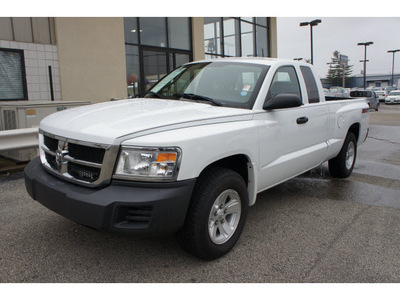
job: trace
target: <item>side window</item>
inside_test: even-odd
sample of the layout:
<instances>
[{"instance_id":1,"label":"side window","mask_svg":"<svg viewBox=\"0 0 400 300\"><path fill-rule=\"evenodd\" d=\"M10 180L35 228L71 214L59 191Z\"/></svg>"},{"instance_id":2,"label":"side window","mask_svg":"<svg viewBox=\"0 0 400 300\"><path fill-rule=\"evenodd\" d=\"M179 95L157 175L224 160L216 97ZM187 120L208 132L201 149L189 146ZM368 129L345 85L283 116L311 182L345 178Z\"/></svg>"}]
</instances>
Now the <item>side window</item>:
<instances>
[{"instance_id":1,"label":"side window","mask_svg":"<svg viewBox=\"0 0 400 300\"><path fill-rule=\"evenodd\" d=\"M301 99L301 96L299 84L295 69L291 66L285 66L278 69L275 74L273 78L269 92L268 91L267 99L273 99L276 95L281 94L297 94Z\"/></svg>"},{"instance_id":2,"label":"side window","mask_svg":"<svg viewBox=\"0 0 400 300\"><path fill-rule=\"evenodd\" d=\"M306 86L309 102L310 103L319 103L320 101L318 89L315 79L312 72L310 68L305 66L301 66L300 68L304 78Z\"/></svg>"}]
</instances>

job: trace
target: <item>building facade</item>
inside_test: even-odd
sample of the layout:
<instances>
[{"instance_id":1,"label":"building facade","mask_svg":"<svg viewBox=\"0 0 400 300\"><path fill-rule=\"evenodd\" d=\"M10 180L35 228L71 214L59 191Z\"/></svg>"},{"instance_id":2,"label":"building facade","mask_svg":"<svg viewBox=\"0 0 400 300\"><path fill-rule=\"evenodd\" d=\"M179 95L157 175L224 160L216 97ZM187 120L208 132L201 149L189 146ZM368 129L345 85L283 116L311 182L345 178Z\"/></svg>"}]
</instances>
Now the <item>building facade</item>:
<instances>
[{"instance_id":1,"label":"building facade","mask_svg":"<svg viewBox=\"0 0 400 300\"><path fill-rule=\"evenodd\" d=\"M380 87L384 88L390 86L396 87L400 86L400 74L393 74L393 83L392 80L392 75L390 74L371 74L366 76L366 86L369 87ZM357 76L353 76L353 86L356 87L362 87L363 85L364 79L363 75L355 75Z\"/></svg>"},{"instance_id":2,"label":"building facade","mask_svg":"<svg viewBox=\"0 0 400 300\"><path fill-rule=\"evenodd\" d=\"M366 87L378 87L385 88L391 86L396 88L400 86L400 74L393 74L393 83L391 74L371 74L366 76ZM364 83L364 75L356 75L351 77L350 76L348 83L346 83L346 88L363 87ZM323 87L328 88L332 86L342 86L342 82L341 80L336 83L331 83L325 78L321 79Z\"/></svg>"},{"instance_id":3,"label":"building facade","mask_svg":"<svg viewBox=\"0 0 400 300\"><path fill-rule=\"evenodd\" d=\"M52 100L101 102L119 98L135 97L141 94L167 73L183 63L206 58L237 56L277 57L276 18L262 17L241 18L237 17L182 17L76 18L58 17L54 18L0 17L0 101L21 100Z\"/></svg>"}]
</instances>

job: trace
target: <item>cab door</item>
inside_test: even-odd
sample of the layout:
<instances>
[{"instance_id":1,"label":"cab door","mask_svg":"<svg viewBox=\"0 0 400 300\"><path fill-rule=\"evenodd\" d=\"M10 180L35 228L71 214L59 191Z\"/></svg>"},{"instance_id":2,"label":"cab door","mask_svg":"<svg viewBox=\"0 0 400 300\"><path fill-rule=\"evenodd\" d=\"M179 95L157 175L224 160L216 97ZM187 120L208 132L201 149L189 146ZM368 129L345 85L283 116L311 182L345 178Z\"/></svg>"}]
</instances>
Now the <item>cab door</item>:
<instances>
[{"instance_id":1,"label":"cab door","mask_svg":"<svg viewBox=\"0 0 400 300\"><path fill-rule=\"evenodd\" d=\"M308 119L306 134L308 134L307 140L309 141L309 145L314 148L312 159L313 167L318 165L325 161L327 155L328 143L330 136L329 123L330 125L330 114L328 104L324 102L321 98L324 97L320 91L322 91L322 86L318 87L315 75L310 67L306 66L300 66L301 73L303 78L306 90L305 97L307 97Z\"/></svg>"},{"instance_id":2,"label":"cab door","mask_svg":"<svg viewBox=\"0 0 400 300\"><path fill-rule=\"evenodd\" d=\"M313 136L315 133L314 122L311 117L310 112L309 105L305 105L303 100L303 104L299 107L280 108L266 111L258 116L259 120L260 169L258 187L259 191L263 190L300 174L316 166L321 163L321 157L320 153L326 151L326 143L321 144L315 140ZM282 94L296 94L304 100L301 90L297 73L293 66L282 66L276 70L268 93L266 99L268 101L277 95ZM317 111L313 111L312 113L313 117Z\"/></svg>"}]
</instances>

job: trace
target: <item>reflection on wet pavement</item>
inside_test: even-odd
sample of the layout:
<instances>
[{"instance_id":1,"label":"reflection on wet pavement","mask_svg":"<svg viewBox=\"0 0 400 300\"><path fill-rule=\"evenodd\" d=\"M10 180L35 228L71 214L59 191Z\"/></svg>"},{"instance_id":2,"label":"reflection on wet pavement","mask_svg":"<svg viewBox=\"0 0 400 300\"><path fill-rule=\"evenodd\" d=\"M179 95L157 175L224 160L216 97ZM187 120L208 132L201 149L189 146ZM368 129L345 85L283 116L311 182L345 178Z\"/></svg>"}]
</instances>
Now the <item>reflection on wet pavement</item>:
<instances>
[{"instance_id":1,"label":"reflection on wet pavement","mask_svg":"<svg viewBox=\"0 0 400 300\"><path fill-rule=\"evenodd\" d=\"M354 173L347 179L337 179L330 176L329 171L326 164L323 165L275 187L265 192L270 196L275 194L282 198L286 194L295 194L301 197L311 197L341 201L347 201L360 203L369 205L390 207L400 209L400 180L390 179L385 179L369 175Z\"/></svg>"}]
</instances>

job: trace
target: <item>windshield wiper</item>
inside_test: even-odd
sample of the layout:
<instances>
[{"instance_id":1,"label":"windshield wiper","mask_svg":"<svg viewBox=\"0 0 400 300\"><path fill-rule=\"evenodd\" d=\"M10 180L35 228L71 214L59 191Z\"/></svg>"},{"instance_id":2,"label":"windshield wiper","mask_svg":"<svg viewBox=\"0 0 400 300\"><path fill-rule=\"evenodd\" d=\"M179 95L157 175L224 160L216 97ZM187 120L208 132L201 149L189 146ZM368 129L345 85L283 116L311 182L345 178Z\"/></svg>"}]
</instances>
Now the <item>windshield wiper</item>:
<instances>
[{"instance_id":1,"label":"windshield wiper","mask_svg":"<svg viewBox=\"0 0 400 300\"><path fill-rule=\"evenodd\" d=\"M191 93L184 93L180 94L175 94L172 96L177 97L184 98L192 100L197 100L210 102L214 105L218 106L222 106L223 105L219 102L211 98L204 96Z\"/></svg>"},{"instance_id":2,"label":"windshield wiper","mask_svg":"<svg viewBox=\"0 0 400 300\"><path fill-rule=\"evenodd\" d=\"M156 92L150 91L149 91L145 93L144 96L145 97L147 95L156 96L154 97L159 98L163 99L164 97L160 94Z\"/></svg>"}]
</instances>

